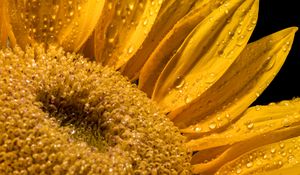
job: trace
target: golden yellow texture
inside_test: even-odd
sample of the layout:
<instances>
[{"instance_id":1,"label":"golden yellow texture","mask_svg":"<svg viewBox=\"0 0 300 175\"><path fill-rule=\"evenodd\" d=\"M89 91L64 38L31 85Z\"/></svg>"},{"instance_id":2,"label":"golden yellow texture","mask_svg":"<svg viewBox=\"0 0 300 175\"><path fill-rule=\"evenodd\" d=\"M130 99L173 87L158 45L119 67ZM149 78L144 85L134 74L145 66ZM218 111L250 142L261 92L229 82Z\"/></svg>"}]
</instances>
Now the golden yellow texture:
<instances>
[{"instance_id":1,"label":"golden yellow texture","mask_svg":"<svg viewBox=\"0 0 300 175\"><path fill-rule=\"evenodd\" d=\"M78 83L74 92L65 89L69 84L61 84L56 91L49 87L47 91L68 93L83 92L94 92L93 99L87 99L81 94L63 103L62 111L56 112L58 102L39 101L44 105L43 112L57 116L60 134L68 136L64 123L76 125L79 135L74 138L100 150L107 148L107 144L115 139L103 141L102 132L95 131L89 122L104 117L97 107L91 108L90 102L98 103L103 94L98 92L110 91L105 100L109 105L97 106L104 110L110 110L112 106L118 111L125 107L143 110L145 105L167 115L176 127L165 133L171 124L161 123L158 129L151 124L162 120L153 115L144 115L150 120L141 122L152 127L147 134L158 132L170 136L176 134L176 149L170 148L167 143L161 144L162 150L151 154L155 156L165 155L166 160L154 165L139 161L137 167L141 166L145 174L159 174L180 171L192 165L192 174L267 174L296 173L299 168L299 122L300 104L298 98L268 105L250 107L274 78L283 64L291 48L297 27L290 27L279 31L254 42L248 43L257 21L259 6L259 0L136 0L115 1L111 0L52 0L48 1L36 0L0 0L0 48L13 47L17 44L24 50L26 46L43 45L25 51L24 59L13 70L17 72L27 64L28 52L38 55L42 53L50 53L42 59L49 65L41 75L55 67L61 67L48 77L70 76L61 72L81 72L79 76L92 80L86 87ZM133 88L117 88L119 80L126 81L120 74L112 71L114 68L136 84L124 83L130 86L136 86L148 95L143 94L143 103L138 102L140 92ZM98 67L118 76L114 79L96 74L83 67L97 67L96 63L113 69ZM11 55L3 56L0 61L20 55L20 48L14 51L2 51ZM60 45L64 50L87 56L91 63L75 54L65 54L62 50L52 49ZM177 163L172 162L171 150L181 150ZM87 108L91 113L80 113L86 120L76 119L76 111L83 111ZM158 106L146 105L146 96L156 102ZM82 67L71 68L77 61L82 62ZM42 94L39 99L48 99L47 93ZM115 169L120 174L130 171ZM120 164L128 164L122 159L120 155ZM6 67L7 75L14 74ZM83 168L85 163L79 164L76 168ZM115 130L108 130L107 134L111 135ZM160 172L152 167L162 167ZM39 51L49 47L50 51ZM60 57L54 57L55 53L59 53ZM122 114L120 120L127 119ZM118 101L119 106L111 105ZM9 125L4 119L2 124ZM89 105L81 107L83 102ZM40 60L34 56L30 59ZM101 86L100 80L106 83ZM6 135L11 132L3 131ZM67 62L60 58L67 58ZM192 154L192 159L187 158Z\"/></svg>"},{"instance_id":2,"label":"golden yellow texture","mask_svg":"<svg viewBox=\"0 0 300 175\"><path fill-rule=\"evenodd\" d=\"M184 144L185 139L169 119L159 111L157 106L142 92L124 78L119 73L86 60L80 56L74 54L66 53L61 49L51 48L45 51L43 47L39 46L34 48L27 48L25 53L18 47L13 50L0 51L0 70L1 74L0 83L0 126L1 130L0 143L0 174L24 173L35 174L106 174L110 173L117 174L146 174L150 173L161 174L177 173L190 174L190 156Z\"/></svg>"}]
</instances>

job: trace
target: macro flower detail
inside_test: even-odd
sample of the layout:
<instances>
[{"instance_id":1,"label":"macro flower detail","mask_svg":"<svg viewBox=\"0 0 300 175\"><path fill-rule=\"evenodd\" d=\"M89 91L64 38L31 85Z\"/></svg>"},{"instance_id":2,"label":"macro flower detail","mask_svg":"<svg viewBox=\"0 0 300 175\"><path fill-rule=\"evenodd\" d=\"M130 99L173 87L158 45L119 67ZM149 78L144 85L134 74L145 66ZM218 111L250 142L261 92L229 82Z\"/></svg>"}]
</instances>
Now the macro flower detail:
<instances>
[{"instance_id":1,"label":"macro flower detail","mask_svg":"<svg viewBox=\"0 0 300 175\"><path fill-rule=\"evenodd\" d=\"M299 173L300 124L300 99L296 98L266 105L251 106L278 73L292 46L297 27L290 27L264 37L252 43L248 43L257 22L259 5L259 0L150 0L125 0L121 1L103 0L53 0L49 1L33 0L14 1L10 0L0 0L0 86L0 173L32 174L37 173L54 174L109 174L256 174L295 174Z\"/></svg>"},{"instance_id":2,"label":"macro flower detail","mask_svg":"<svg viewBox=\"0 0 300 175\"><path fill-rule=\"evenodd\" d=\"M185 139L180 133L179 129L159 111L157 106L140 91L118 73L109 68L105 68L90 62L78 55L72 54L65 54L63 50L51 46L47 51L41 46L35 46L35 49L29 48L24 52L17 47L12 51L0 52L1 64L0 68L2 76L0 80L1 89L0 94L1 103L0 107L1 113L0 121L1 131L1 163L0 170L1 174L21 173L38 174L44 173L49 174L143 174L148 172L168 174L178 172L189 174L191 156L184 144Z\"/></svg>"}]
</instances>

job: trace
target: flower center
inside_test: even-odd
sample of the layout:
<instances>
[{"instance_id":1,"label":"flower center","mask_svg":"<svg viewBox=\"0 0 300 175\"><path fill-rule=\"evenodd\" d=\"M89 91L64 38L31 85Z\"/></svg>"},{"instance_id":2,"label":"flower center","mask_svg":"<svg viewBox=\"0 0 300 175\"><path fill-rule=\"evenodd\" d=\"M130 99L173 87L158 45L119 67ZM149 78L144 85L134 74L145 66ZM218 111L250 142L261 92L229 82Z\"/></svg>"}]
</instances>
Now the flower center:
<instances>
[{"instance_id":1,"label":"flower center","mask_svg":"<svg viewBox=\"0 0 300 175\"><path fill-rule=\"evenodd\" d=\"M13 152L17 154L15 159L4 159L7 165L19 164L20 159L34 159L31 163L18 166L12 166L12 171L33 168L31 173L39 174L43 172L50 175L56 171L63 173L83 171L82 174L93 173L114 173L122 174L147 173L166 174L183 172L190 173L190 156L185 146L185 139L169 119L159 111L158 107L144 94L117 72L105 67L100 66L93 62L90 62L78 55L63 52L62 49L51 47L46 51L40 46L28 49L24 52L18 48L13 51L6 51L0 55L0 70L3 75L0 79L0 86L4 87L0 92L0 96L5 102L0 104L0 124L7 128L5 134L9 136L4 142L0 142L0 150L5 150L3 154L11 154L3 147L13 140L17 140L19 147L13 147ZM15 134L16 130L22 130L21 135ZM24 148L30 154L21 154Z\"/></svg>"}]
</instances>

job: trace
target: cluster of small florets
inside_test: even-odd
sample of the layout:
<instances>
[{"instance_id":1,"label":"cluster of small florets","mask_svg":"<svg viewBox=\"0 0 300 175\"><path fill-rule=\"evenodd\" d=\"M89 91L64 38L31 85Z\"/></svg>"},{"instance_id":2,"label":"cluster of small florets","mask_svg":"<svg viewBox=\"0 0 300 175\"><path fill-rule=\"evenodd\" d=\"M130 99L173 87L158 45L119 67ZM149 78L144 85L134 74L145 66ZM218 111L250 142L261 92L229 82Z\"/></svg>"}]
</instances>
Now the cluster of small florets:
<instances>
[{"instance_id":1,"label":"cluster of small florets","mask_svg":"<svg viewBox=\"0 0 300 175\"><path fill-rule=\"evenodd\" d=\"M49 47L46 52L43 46L28 47L25 51L17 47L11 50L0 51L0 158L0 174L112 174L176 174L180 172L184 174L190 173L190 156L184 145L184 138L176 127L159 111L158 107L133 85L118 73L108 68L100 66L93 62L90 62L78 55L66 53L61 48Z\"/></svg>"}]
</instances>

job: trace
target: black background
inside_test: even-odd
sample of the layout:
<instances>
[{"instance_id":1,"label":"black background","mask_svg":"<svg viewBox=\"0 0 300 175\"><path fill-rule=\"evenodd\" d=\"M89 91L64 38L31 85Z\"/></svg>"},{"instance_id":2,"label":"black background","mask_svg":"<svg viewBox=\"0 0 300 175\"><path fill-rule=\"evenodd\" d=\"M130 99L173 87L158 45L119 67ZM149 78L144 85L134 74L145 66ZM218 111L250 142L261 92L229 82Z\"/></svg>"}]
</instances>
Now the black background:
<instances>
[{"instance_id":1,"label":"black background","mask_svg":"<svg viewBox=\"0 0 300 175\"><path fill-rule=\"evenodd\" d=\"M278 102L278 101L291 99L294 97L300 97L300 28L297 33L291 50L282 68L273 81L269 86L262 94L254 103L253 105L260 104L267 104L271 102ZM257 24L253 34L251 38L250 37L250 42L278 31L288 27L295 26L300 27L300 6L296 4L299 1L295 0L260 0L259 16Z\"/></svg>"}]
</instances>

